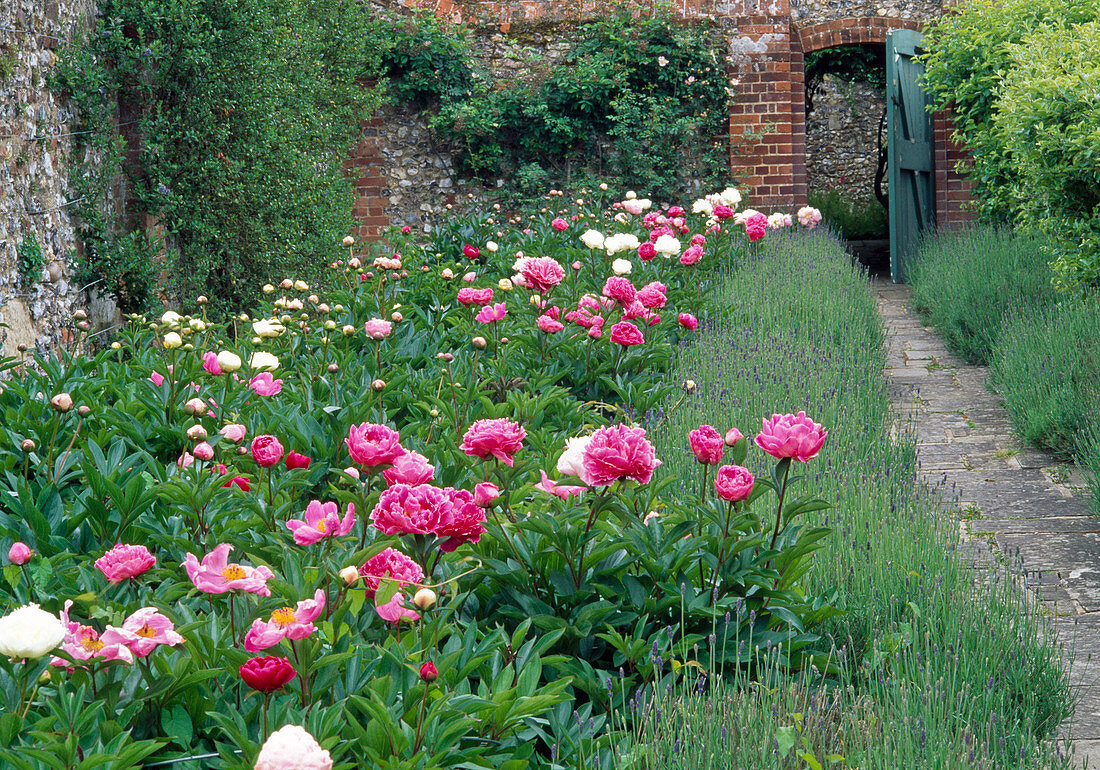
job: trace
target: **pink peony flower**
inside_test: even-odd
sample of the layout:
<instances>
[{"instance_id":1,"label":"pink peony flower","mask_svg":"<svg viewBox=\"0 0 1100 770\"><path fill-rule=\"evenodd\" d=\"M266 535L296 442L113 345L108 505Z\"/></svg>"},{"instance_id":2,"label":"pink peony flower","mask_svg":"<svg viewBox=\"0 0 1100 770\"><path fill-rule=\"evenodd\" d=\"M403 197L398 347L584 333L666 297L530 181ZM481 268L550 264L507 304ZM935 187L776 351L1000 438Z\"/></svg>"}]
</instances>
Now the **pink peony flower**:
<instances>
[{"instance_id":1,"label":"pink peony flower","mask_svg":"<svg viewBox=\"0 0 1100 770\"><path fill-rule=\"evenodd\" d=\"M313 622L323 611L325 604L325 592L321 589L317 589L312 600L299 601L296 608L287 606L274 611L266 622L256 618L245 637L244 646L247 652L257 652L273 646L284 639L296 640L309 637L316 629Z\"/></svg>"},{"instance_id":2,"label":"pink peony flower","mask_svg":"<svg viewBox=\"0 0 1100 770\"><path fill-rule=\"evenodd\" d=\"M165 377L158 372L153 371L148 378L155 386L159 387L165 382Z\"/></svg>"},{"instance_id":3,"label":"pink peony flower","mask_svg":"<svg viewBox=\"0 0 1100 770\"><path fill-rule=\"evenodd\" d=\"M700 427L689 432L689 442L692 450L698 462L705 464L711 464L716 465L720 463L724 453L725 445L723 438L711 425L701 425Z\"/></svg>"},{"instance_id":4,"label":"pink peony flower","mask_svg":"<svg viewBox=\"0 0 1100 770\"><path fill-rule=\"evenodd\" d=\"M668 216L673 217L681 217L685 216L685 211L682 207L678 206L671 206L667 211Z\"/></svg>"},{"instance_id":5,"label":"pink peony flower","mask_svg":"<svg viewBox=\"0 0 1100 770\"><path fill-rule=\"evenodd\" d=\"M465 287L458 291L457 298L460 303L466 306L483 306L492 302L494 293L492 288L474 289L476 288Z\"/></svg>"},{"instance_id":6,"label":"pink peony flower","mask_svg":"<svg viewBox=\"0 0 1100 770\"><path fill-rule=\"evenodd\" d=\"M703 250L701 246L691 246L682 253L679 259L680 263L685 266L690 266L698 263L701 259L703 254Z\"/></svg>"},{"instance_id":7,"label":"pink peony flower","mask_svg":"<svg viewBox=\"0 0 1100 770\"><path fill-rule=\"evenodd\" d=\"M253 770L332 770L333 762L329 752L321 748L318 742L302 727L295 725L287 725L270 735L261 748Z\"/></svg>"},{"instance_id":8,"label":"pink peony flower","mask_svg":"<svg viewBox=\"0 0 1100 770\"><path fill-rule=\"evenodd\" d=\"M351 426L345 442L352 460L360 465L370 467L393 464L397 457L405 453L405 449L399 444L400 438L398 432L384 425L369 423Z\"/></svg>"},{"instance_id":9,"label":"pink peony flower","mask_svg":"<svg viewBox=\"0 0 1100 770\"><path fill-rule=\"evenodd\" d=\"M234 590L256 594L266 597L271 596L266 582L275 576L267 566L250 567L228 562L228 556L234 546L224 543L218 545L199 562L196 556L190 553L186 554L183 564L190 580L200 591L211 594L219 594Z\"/></svg>"},{"instance_id":10,"label":"pink peony flower","mask_svg":"<svg viewBox=\"0 0 1100 770\"><path fill-rule=\"evenodd\" d=\"M535 485L536 488L555 496L563 500L568 500L569 496L578 495L586 489L584 487L569 485L558 484L549 478L545 471L540 469L541 481Z\"/></svg>"},{"instance_id":11,"label":"pink peony flower","mask_svg":"<svg viewBox=\"0 0 1100 770\"><path fill-rule=\"evenodd\" d=\"M478 248L470 244L465 244L462 249L464 256L468 259L473 260L478 259L480 252Z\"/></svg>"},{"instance_id":12,"label":"pink peony flower","mask_svg":"<svg viewBox=\"0 0 1100 770\"><path fill-rule=\"evenodd\" d=\"M797 217L799 224L811 229L815 227L822 219L821 213L818 209L807 206L799 209L797 213Z\"/></svg>"},{"instance_id":13,"label":"pink peony flower","mask_svg":"<svg viewBox=\"0 0 1100 770\"><path fill-rule=\"evenodd\" d=\"M803 410L796 415L792 414L780 415L774 413L771 419L762 421L762 430L755 438L756 444L767 453L777 459L791 458L800 462L806 462L817 455L828 435L819 424L815 423L807 417Z\"/></svg>"},{"instance_id":14,"label":"pink peony flower","mask_svg":"<svg viewBox=\"0 0 1100 770\"><path fill-rule=\"evenodd\" d=\"M98 659L103 661L122 660L128 663L133 663L133 654L126 643L126 637L120 629L108 625L102 634L91 627L70 620L68 613L73 601L67 600L59 616L66 629L66 636L59 647L76 660ZM50 664L54 666L68 666L69 662L59 657L53 657Z\"/></svg>"},{"instance_id":15,"label":"pink peony flower","mask_svg":"<svg viewBox=\"0 0 1100 770\"><path fill-rule=\"evenodd\" d=\"M217 361L217 353L210 351L203 354L203 361L202 368L209 373L213 375L220 375L224 373Z\"/></svg>"},{"instance_id":16,"label":"pink peony flower","mask_svg":"<svg viewBox=\"0 0 1100 770\"><path fill-rule=\"evenodd\" d=\"M643 261L649 261L655 258L657 253L653 241L646 241L641 243L637 251L639 258Z\"/></svg>"},{"instance_id":17,"label":"pink peony flower","mask_svg":"<svg viewBox=\"0 0 1100 770\"><path fill-rule=\"evenodd\" d=\"M127 579L132 579L146 572L156 563L156 559L144 545L131 545L119 543L94 562L95 566L102 572L111 584L117 584Z\"/></svg>"},{"instance_id":18,"label":"pink peony flower","mask_svg":"<svg viewBox=\"0 0 1100 770\"><path fill-rule=\"evenodd\" d=\"M527 287L531 291L544 294L560 284L564 278L565 272L561 264L551 257L524 258L518 268L524 279Z\"/></svg>"},{"instance_id":19,"label":"pink peony flower","mask_svg":"<svg viewBox=\"0 0 1100 770\"><path fill-rule=\"evenodd\" d=\"M584 451L582 480L591 486L607 486L620 479L629 478L643 484L650 482L654 470L662 463L656 459L652 444L645 438L645 429L633 428L620 424L598 429L593 434Z\"/></svg>"},{"instance_id":20,"label":"pink peony flower","mask_svg":"<svg viewBox=\"0 0 1100 770\"><path fill-rule=\"evenodd\" d=\"M395 458L391 467L382 472L387 485L402 484L413 486L426 483L432 480L435 474L435 469L425 456L408 450L406 453Z\"/></svg>"},{"instance_id":21,"label":"pink peony flower","mask_svg":"<svg viewBox=\"0 0 1100 770\"><path fill-rule=\"evenodd\" d=\"M170 619L160 613L158 609L153 607L143 607L130 615L124 622L120 631L125 640L126 645L136 658L145 658L159 645L174 646L184 641L183 637L174 630L174 625Z\"/></svg>"},{"instance_id":22,"label":"pink peony flower","mask_svg":"<svg viewBox=\"0 0 1100 770\"><path fill-rule=\"evenodd\" d=\"M314 499L308 504L305 514L305 520L291 519L286 522L287 528L292 532L295 543L302 545L313 544L325 538L341 536L347 534L355 524L355 510L353 504L348 503L344 517L340 518L338 506L335 502L322 503Z\"/></svg>"},{"instance_id":23,"label":"pink peony flower","mask_svg":"<svg viewBox=\"0 0 1100 770\"><path fill-rule=\"evenodd\" d=\"M701 246L706 245L706 237L702 234L696 234L692 236L690 243L694 246L696 245Z\"/></svg>"},{"instance_id":24,"label":"pink peony flower","mask_svg":"<svg viewBox=\"0 0 1100 770\"><path fill-rule=\"evenodd\" d=\"M247 431L244 425L238 424L227 424L220 429L219 433L229 441L239 444L245 438Z\"/></svg>"},{"instance_id":25,"label":"pink peony flower","mask_svg":"<svg viewBox=\"0 0 1100 770\"><path fill-rule=\"evenodd\" d=\"M725 205L720 204L713 207L713 213L714 217L720 220L727 219L733 217L734 213L733 209Z\"/></svg>"},{"instance_id":26,"label":"pink peony flower","mask_svg":"<svg viewBox=\"0 0 1100 770\"><path fill-rule=\"evenodd\" d=\"M726 465L719 468L714 483L716 492L721 499L732 502L745 500L751 495L754 483L754 476L744 467L732 465Z\"/></svg>"},{"instance_id":27,"label":"pink peony flower","mask_svg":"<svg viewBox=\"0 0 1100 770\"><path fill-rule=\"evenodd\" d=\"M477 278L477 274L473 271L469 271L462 276L462 281L469 283L472 283Z\"/></svg>"},{"instance_id":28,"label":"pink peony flower","mask_svg":"<svg viewBox=\"0 0 1100 770\"><path fill-rule=\"evenodd\" d=\"M630 280L624 277L616 276L612 276L607 279L602 290L603 296L610 298L621 305L626 306L635 300L637 292Z\"/></svg>"},{"instance_id":29,"label":"pink peony flower","mask_svg":"<svg viewBox=\"0 0 1100 770\"><path fill-rule=\"evenodd\" d=\"M251 378L249 382L249 387L259 395L267 397L277 395L282 391L283 379L274 379L272 373L264 371Z\"/></svg>"},{"instance_id":30,"label":"pink peony flower","mask_svg":"<svg viewBox=\"0 0 1100 770\"><path fill-rule=\"evenodd\" d=\"M527 432L519 424L505 418L478 420L469 427L463 437L461 448L466 454L484 459L490 454L510 467L513 466L513 456L521 447Z\"/></svg>"},{"instance_id":31,"label":"pink peony flower","mask_svg":"<svg viewBox=\"0 0 1100 770\"><path fill-rule=\"evenodd\" d=\"M382 492L378 502L370 515L373 526L386 534L433 534L440 525L440 518L448 512L449 497L443 489L430 485L424 484L413 486L402 484L396 484Z\"/></svg>"},{"instance_id":32,"label":"pink peony flower","mask_svg":"<svg viewBox=\"0 0 1100 770\"><path fill-rule=\"evenodd\" d=\"M767 217L763 214L759 212L755 212L745 220L744 225L746 234L747 234L751 243L762 238L766 235L767 223Z\"/></svg>"},{"instance_id":33,"label":"pink peony flower","mask_svg":"<svg viewBox=\"0 0 1100 770\"><path fill-rule=\"evenodd\" d=\"M486 530L483 524L486 518L484 509L476 503L474 496L466 490L458 490L448 487L443 490L449 495L449 505L446 515L442 515L434 532L439 537L447 539L439 548L444 552L450 553L465 542L478 542L481 536Z\"/></svg>"},{"instance_id":34,"label":"pink peony flower","mask_svg":"<svg viewBox=\"0 0 1100 770\"><path fill-rule=\"evenodd\" d=\"M373 340L382 340L389 336L392 331L392 322L377 318L372 318L365 323L365 332L368 337Z\"/></svg>"},{"instance_id":35,"label":"pink peony flower","mask_svg":"<svg viewBox=\"0 0 1100 770\"><path fill-rule=\"evenodd\" d=\"M505 303L496 303L491 305L487 305L480 310L474 318L481 323L490 323L502 320L507 314Z\"/></svg>"},{"instance_id":36,"label":"pink peony flower","mask_svg":"<svg viewBox=\"0 0 1100 770\"><path fill-rule=\"evenodd\" d=\"M642 332L633 324L628 321L622 321L613 325L610 332L610 341L625 347L641 344L645 341Z\"/></svg>"},{"instance_id":37,"label":"pink peony flower","mask_svg":"<svg viewBox=\"0 0 1100 770\"><path fill-rule=\"evenodd\" d=\"M302 469L308 469L311 463L311 458L303 454L292 451L287 453L285 460L285 466L287 470Z\"/></svg>"},{"instance_id":38,"label":"pink peony flower","mask_svg":"<svg viewBox=\"0 0 1100 770\"><path fill-rule=\"evenodd\" d=\"M388 622L396 624L403 620L415 621L419 619L420 615L414 610L405 606L405 596L399 591L393 595L389 601L383 604L375 603L375 608L380 618Z\"/></svg>"},{"instance_id":39,"label":"pink peony flower","mask_svg":"<svg viewBox=\"0 0 1100 770\"><path fill-rule=\"evenodd\" d=\"M475 485L474 502L479 506L485 508L492 506L495 500L501 496L501 492L497 486L490 482L482 482Z\"/></svg>"},{"instance_id":40,"label":"pink peony flower","mask_svg":"<svg viewBox=\"0 0 1100 770\"><path fill-rule=\"evenodd\" d=\"M667 303L667 298L666 294L667 288L664 284L658 281L654 281L641 288L637 293L637 299L645 308L656 309L663 308Z\"/></svg>"},{"instance_id":41,"label":"pink peony flower","mask_svg":"<svg viewBox=\"0 0 1100 770\"><path fill-rule=\"evenodd\" d=\"M537 319L537 327L543 332L549 334L554 334L564 330L564 325L548 315L540 315Z\"/></svg>"},{"instance_id":42,"label":"pink peony flower","mask_svg":"<svg viewBox=\"0 0 1100 770\"><path fill-rule=\"evenodd\" d=\"M568 227L568 223L564 219L560 218L555 218L551 223L552 228L556 231L560 232L565 231Z\"/></svg>"},{"instance_id":43,"label":"pink peony flower","mask_svg":"<svg viewBox=\"0 0 1100 770\"><path fill-rule=\"evenodd\" d=\"M285 450L274 435L259 435L251 443L251 454L256 463L262 467L271 467L279 463L283 456Z\"/></svg>"},{"instance_id":44,"label":"pink peony flower","mask_svg":"<svg viewBox=\"0 0 1100 770\"><path fill-rule=\"evenodd\" d=\"M697 329L698 323L694 315L687 313L680 313L678 316L678 321L680 325L689 330L693 331Z\"/></svg>"},{"instance_id":45,"label":"pink peony flower","mask_svg":"<svg viewBox=\"0 0 1100 770\"><path fill-rule=\"evenodd\" d=\"M20 566L26 563L32 556L34 552L24 543L17 541L9 548L8 556L10 563L14 565Z\"/></svg>"},{"instance_id":46,"label":"pink peony flower","mask_svg":"<svg viewBox=\"0 0 1100 770\"><path fill-rule=\"evenodd\" d=\"M388 547L369 559L359 568L358 573L363 577L366 587L367 598L373 598L383 579L390 578L397 582L400 589L410 584L421 584L425 578L422 568L412 559L400 551L393 548Z\"/></svg>"}]
</instances>

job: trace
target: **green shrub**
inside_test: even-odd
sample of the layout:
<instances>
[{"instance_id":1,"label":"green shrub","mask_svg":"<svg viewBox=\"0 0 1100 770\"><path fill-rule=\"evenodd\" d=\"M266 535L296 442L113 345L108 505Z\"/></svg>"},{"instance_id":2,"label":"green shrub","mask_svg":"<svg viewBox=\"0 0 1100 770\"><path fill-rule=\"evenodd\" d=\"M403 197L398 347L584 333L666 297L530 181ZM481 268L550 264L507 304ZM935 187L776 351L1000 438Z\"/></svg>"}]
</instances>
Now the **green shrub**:
<instances>
[{"instance_id":1,"label":"green shrub","mask_svg":"<svg viewBox=\"0 0 1100 770\"><path fill-rule=\"evenodd\" d=\"M925 321L934 327L953 352L974 363L988 364L1001 333L1004 313L1012 309L1041 308L1055 303L1055 292L1051 284L1044 247L1049 239L991 226L979 226L971 229L943 232L923 244L909 277L913 290L913 302Z\"/></svg>"},{"instance_id":2,"label":"green shrub","mask_svg":"<svg viewBox=\"0 0 1100 770\"><path fill-rule=\"evenodd\" d=\"M1079 433L1100 415L1100 340L1095 332L1100 326L1100 303L1094 302L1066 302L1052 307L1019 309L1008 314L991 362L991 382L1002 395L1016 431L1023 440L1068 459L1072 458L1077 447Z\"/></svg>"},{"instance_id":3,"label":"green shrub","mask_svg":"<svg viewBox=\"0 0 1100 770\"><path fill-rule=\"evenodd\" d=\"M834 227L843 238L852 240L886 238L889 234L888 210L876 200L856 200L836 189L824 191L810 191L808 198L809 205L818 208L821 212L824 220Z\"/></svg>"}]
</instances>

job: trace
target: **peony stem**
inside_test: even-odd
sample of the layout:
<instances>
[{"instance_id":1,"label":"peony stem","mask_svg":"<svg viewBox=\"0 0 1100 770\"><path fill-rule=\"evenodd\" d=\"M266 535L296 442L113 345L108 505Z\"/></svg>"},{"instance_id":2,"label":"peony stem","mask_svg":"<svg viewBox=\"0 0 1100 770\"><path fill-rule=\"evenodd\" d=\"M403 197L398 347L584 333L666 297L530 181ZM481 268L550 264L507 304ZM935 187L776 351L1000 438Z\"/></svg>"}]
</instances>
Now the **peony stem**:
<instances>
[{"instance_id":1,"label":"peony stem","mask_svg":"<svg viewBox=\"0 0 1100 770\"><path fill-rule=\"evenodd\" d=\"M783 480L780 488L775 527L769 548L774 549L775 544L779 531L781 522L784 498L787 489L791 459L785 458L780 461L783 474Z\"/></svg>"}]
</instances>

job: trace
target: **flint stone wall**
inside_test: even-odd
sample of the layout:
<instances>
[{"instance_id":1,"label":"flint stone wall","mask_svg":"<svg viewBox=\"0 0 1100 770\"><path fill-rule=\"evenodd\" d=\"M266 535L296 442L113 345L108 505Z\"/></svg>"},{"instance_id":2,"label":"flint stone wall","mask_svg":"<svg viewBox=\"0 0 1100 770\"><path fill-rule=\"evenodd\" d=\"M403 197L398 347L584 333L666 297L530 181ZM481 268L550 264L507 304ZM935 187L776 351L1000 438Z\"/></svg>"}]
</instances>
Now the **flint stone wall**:
<instances>
[{"instance_id":1,"label":"flint stone wall","mask_svg":"<svg viewBox=\"0 0 1100 770\"><path fill-rule=\"evenodd\" d=\"M877 166L877 138L885 104L884 94L868 83L859 81L851 82L827 73L812 100L813 109L806 114L806 160L808 189L812 191L839 190L851 199L868 200L874 197L874 179Z\"/></svg>"}]
</instances>

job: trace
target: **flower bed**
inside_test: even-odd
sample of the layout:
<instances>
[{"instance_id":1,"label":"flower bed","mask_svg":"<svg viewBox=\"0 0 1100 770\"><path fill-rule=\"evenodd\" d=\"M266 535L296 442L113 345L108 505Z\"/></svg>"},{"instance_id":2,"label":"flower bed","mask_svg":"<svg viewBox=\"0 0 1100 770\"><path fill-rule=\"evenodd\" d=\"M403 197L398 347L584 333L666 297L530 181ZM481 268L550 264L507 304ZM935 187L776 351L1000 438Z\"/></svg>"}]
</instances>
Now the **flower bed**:
<instances>
[{"instance_id":1,"label":"flower bed","mask_svg":"<svg viewBox=\"0 0 1100 770\"><path fill-rule=\"evenodd\" d=\"M729 190L682 209L655 210L643 200L567 202L555 194L540 215L461 219L435 237L435 251L397 234L396 253L365 255L348 242L348 258L332 265L333 286L320 293L291 278L266 289L273 307L219 324L203 315L137 319L101 353L5 363L13 372L0 397L5 414L0 533L12 546L4 575L8 607L41 604L0 619L0 682L13 706L0 719L4 759L18 766L56 756L66 766L107 754L122 766L205 753L263 768L299 749L307 766L513 766L568 761L584 741L586 720L622 704L625 691L678 678L695 645L721 636L725 653L715 666L751 665L758 645L782 650L782 666L829 665L826 646L813 627L835 612L825 594L807 594L803 578L829 530L799 520L824 505L790 475L827 448L827 431L804 414L775 414L758 433L746 425L696 426L680 445L704 471L701 483L677 492L640 421L685 384L668 380L676 346L692 338L713 264L739 260L768 229L790 226L791 217L736 211L740 196ZM767 475L743 469L748 452L772 458ZM797 220L812 227L815 213L806 209Z\"/></svg>"}]
</instances>

